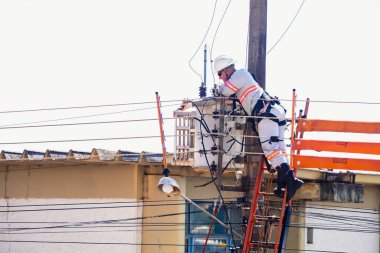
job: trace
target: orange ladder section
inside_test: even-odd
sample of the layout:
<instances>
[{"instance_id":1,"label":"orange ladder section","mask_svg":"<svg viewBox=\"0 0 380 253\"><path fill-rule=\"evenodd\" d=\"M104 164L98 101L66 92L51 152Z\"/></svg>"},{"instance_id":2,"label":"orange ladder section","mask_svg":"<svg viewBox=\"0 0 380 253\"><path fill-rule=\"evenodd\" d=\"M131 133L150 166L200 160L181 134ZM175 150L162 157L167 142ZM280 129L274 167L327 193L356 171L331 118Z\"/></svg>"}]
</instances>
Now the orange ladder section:
<instances>
[{"instance_id":1,"label":"orange ladder section","mask_svg":"<svg viewBox=\"0 0 380 253\"><path fill-rule=\"evenodd\" d=\"M280 248L280 246L286 238L283 236L288 232L283 228L283 224L289 217L289 213L291 201L287 201L285 197L281 200L281 208L274 208L269 206L270 202L270 197L273 196L272 192L272 187L273 173L267 181L267 187L266 191L262 191L264 168L264 156L262 156L256 180L253 194L248 222L243 245L243 253L247 253L253 250L256 252L269 252L270 250L274 253L277 253ZM293 90L292 111L291 136L294 136L295 126L295 103L296 99L295 90ZM258 228L259 232L259 236L257 241L252 241L252 233L254 232L254 228ZM271 232L276 225L277 223L277 232L274 234ZM260 198L263 198L263 205L259 205ZM273 211L277 212L276 215L268 215ZM307 111L308 105L307 101L305 112ZM286 190L284 195L286 197ZM258 214L260 210L261 215Z\"/></svg>"}]
</instances>

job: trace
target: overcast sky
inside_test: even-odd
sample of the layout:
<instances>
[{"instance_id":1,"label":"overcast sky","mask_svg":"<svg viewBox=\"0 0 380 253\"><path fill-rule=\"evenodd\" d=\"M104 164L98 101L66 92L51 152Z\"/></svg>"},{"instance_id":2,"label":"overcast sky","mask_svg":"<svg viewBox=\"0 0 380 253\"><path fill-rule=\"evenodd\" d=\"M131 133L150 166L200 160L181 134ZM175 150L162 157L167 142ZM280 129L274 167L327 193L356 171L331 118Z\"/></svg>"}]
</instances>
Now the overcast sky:
<instances>
[{"instance_id":1,"label":"overcast sky","mask_svg":"<svg viewBox=\"0 0 380 253\"><path fill-rule=\"evenodd\" d=\"M201 80L189 67L189 61L201 43L211 19L215 0L198 0L186 1L176 0L102 1L86 0L64 1L10 1L0 0L0 57L1 111L142 102L154 102L157 90L164 101L198 97L198 90ZM379 102L380 16L380 0L306 0L299 14L285 36L267 56L267 91L286 100L291 98L291 90L296 87L299 99L310 98L315 101L344 101ZM19 151L26 149L41 151L48 149L63 151L73 150L90 151L93 147L113 150L160 151L160 139L27 144L12 145L3 143L36 141L159 135L158 123L154 120L145 122L40 128L0 129L0 150ZM219 0L211 28L201 48L191 62L194 69L203 76L203 46L205 42L210 49L216 33L212 51L213 57L222 54L229 54L238 61L238 67L245 67L249 4L249 0L232 0L217 34L216 29L229 1ZM20 123L51 124L157 118L155 103L101 108L0 114L0 126L21 126ZM315 102L311 104L309 117L315 118L380 121L380 105L344 104ZM268 23L267 50L271 48L284 32L300 7L302 0L268 0ZM163 117L170 117L179 102L163 103ZM165 120L165 134L173 134L173 120ZM87 116L113 112L115 114L63 120L58 119ZM173 138L167 138L168 151L173 151ZM213 81L209 67L209 73L207 85L211 88Z\"/></svg>"}]
</instances>

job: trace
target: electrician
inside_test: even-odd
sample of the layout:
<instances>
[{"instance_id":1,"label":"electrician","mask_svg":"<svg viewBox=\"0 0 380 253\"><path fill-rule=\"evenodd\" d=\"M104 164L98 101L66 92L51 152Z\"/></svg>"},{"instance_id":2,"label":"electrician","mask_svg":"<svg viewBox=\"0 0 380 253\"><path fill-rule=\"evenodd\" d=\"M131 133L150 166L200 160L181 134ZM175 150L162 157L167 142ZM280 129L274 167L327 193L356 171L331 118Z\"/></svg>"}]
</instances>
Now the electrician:
<instances>
[{"instance_id":1,"label":"electrician","mask_svg":"<svg viewBox=\"0 0 380 253\"><path fill-rule=\"evenodd\" d=\"M288 191L287 200L291 199L299 188L303 185L303 181L295 177L294 171L290 169L285 147L284 136L286 125L286 121L285 117L286 111L280 104L278 100L270 97L268 93L262 89L256 81L246 69L235 70L235 61L231 58L225 55L221 55L214 59L214 69L223 83L219 88L219 93L224 96L228 97L235 94L246 113L250 116L255 116L255 123L262 149L271 166L277 170L277 188L274 189L274 193L279 197L284 197L285 185Z\"/></svg>"}]
</instances>

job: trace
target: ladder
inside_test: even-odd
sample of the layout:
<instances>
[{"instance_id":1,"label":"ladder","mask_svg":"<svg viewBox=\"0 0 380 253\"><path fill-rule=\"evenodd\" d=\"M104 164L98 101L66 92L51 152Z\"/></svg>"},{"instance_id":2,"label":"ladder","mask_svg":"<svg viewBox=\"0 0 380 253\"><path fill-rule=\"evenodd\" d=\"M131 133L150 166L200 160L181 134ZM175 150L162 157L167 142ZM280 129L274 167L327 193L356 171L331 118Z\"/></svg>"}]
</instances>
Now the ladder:
<instances>
[{"instance_id":1,"label":"ladder","mask_svg":"<svg viewBox=\"0 0 380 253\"><path fill-rule=\"evenodd\" d=\"M290 167L296 175L297 169L314 169L323 168L335 170L380 172L380 159L354 158L323 156L323 152L333 152L359 154L380 155L380 143L370 142L337 141L325 140L308 140L303 138L303 132L333 132L371 134L380 134L380 122L364 122L309 119L306 118L308 111L310 100L306 100L305 111L302 116L302 110L297 119L297 126L296 128L295 108L296 95L293 89L292 108L291 133ZM262 191L264 168L264 157L262 156L255 184L243 247L243 253L256 252L271 252L275 253L280 252L285 252L286 246L286 242L291 211L291 201L282 200L281 206L278 210L278 216L270 216L269 212L275 209L269 206L271 193L269 193L270 186L273 175L268 179L266 191ZM322 156L301 155L301 150L310 150L317 151ZM252 236L255 227L260 231L258 240L252 240ZM277 223L277 231L275 236L268 232L270 228L274 227L273 223ZM258 215L260 210L263 215Z\"/></svg>"},{"instance_id":2,"label":"ladder","mask_svg":"<svg viewBox=\"0 0 380 253\"><path fill-rule=\"evenodd\" d=\"M288 235L288 224L290 219L291 209L291 200L287 201L286 198L286 190L283 198L280 203L280 208L274 208L271 199L273 195L272 191L273 173L271 173L269 177L263 185L265 167L264 164L264 155L262 155L260 161L252 197L249 217L246 230L242 253L257 252L271 252L275 253L280 252L285 252L287 233ZM302 138L302 132L298 131L295 134L295 125L296 121L295 116L295 110L296 94L293 89L292 109L291 132L291 141L296 137ZM310 100L308 99L305 106L305 111L300 111L300 114L298 118L306 118ZM292 149L290 156L290 168L293 168L292 160L293 150ZM251 239L254 232L257 233L253 236L254 240ZM273 232L277 228L275 235ZM258 232L254 231L254 227ZM294 172L296 175L296 170Z\"/></svg>"}]
</instances>

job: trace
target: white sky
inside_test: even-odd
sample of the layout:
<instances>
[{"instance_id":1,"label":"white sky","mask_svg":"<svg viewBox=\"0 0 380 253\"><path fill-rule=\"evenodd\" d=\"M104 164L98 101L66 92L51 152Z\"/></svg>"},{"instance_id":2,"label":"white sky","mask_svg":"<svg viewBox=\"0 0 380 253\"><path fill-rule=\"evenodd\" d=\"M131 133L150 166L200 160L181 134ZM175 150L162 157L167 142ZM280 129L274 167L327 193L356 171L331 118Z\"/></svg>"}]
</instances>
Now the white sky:
<instances>
[{"instance_id":1,"label":"white sky","mask_svg":"<svg viewBox=\"0 0 380 253\"><path fill-rule=\"evenodd\" d=\"M182 1L178 0L100 1L89 0L61 1L10 1L0 0L0 57L1 111L43 108L155 101L155 91L159 92L162 100L169 100L198 97L199 77L192 72L188 65L189 60L200 44L210 22L215 0ZM286 35L267 57L267 91L284 99L290 99L292 87L297 89L299 99L351 101L379 102L380 78L379 74L380 44L380 0L306 0L302 10ZM81 126L0 130L0 143L31 141L159 135L158 123L154 120L142 123L128 123ZM112 112L125 111L148 107L154 109L72 120L50 122L46 124L151 118L157 118L155 104L79 110L62 110L51 112L0 114L0 126ZM249 0L233 0L216 37L212 55L228 54L238 60L238 65L244 68L248 20ZM160 151L160 139L132 140L7 145L0 144L0 150L19 151L29 149L43 152L47 149L63 151L73 150L90 151L93 147L113 150ZM363 105L312 103L309 116L313 118L380 121L379 105ZM302 0L269 0L268 5L268 24L267 49L271 48L287 27L301 4ZM215 20L205 42L210 46L217 26L228 0L219 0ZM203 45L191 64L199 73L203 74ZM165 124L165 134L173 134L173 121L167 120ZM176 105L163 109L163 117L171 117ZM173 151L173 138L167 138L168 151ZM210 74L207 82L209 89L213 82Z\"/></svg>"}]
</instances>

